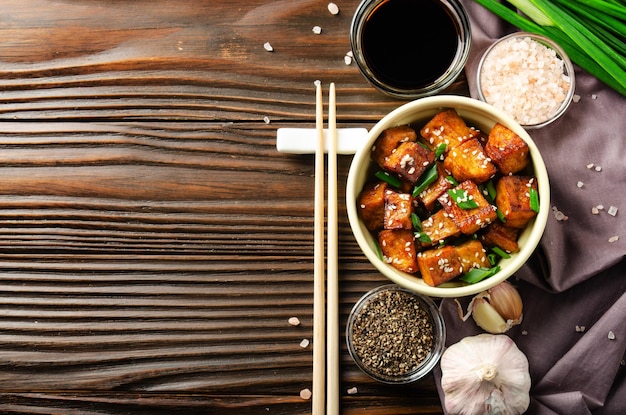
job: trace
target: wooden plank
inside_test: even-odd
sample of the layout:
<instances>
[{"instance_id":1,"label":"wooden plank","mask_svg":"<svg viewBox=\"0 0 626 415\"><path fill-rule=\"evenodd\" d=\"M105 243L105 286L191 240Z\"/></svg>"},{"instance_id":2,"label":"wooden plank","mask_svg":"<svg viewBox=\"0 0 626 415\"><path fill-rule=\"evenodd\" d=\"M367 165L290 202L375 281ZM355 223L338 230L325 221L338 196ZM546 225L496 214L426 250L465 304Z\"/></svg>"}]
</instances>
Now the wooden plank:
<instances>
[{"instance_id":1,"label":"wooden plank","mask_svg":"<svg viewBox=\"0 0 626 415\"><path fill-rule=\"evenodd\" d=\"M0 25L0 119L77 120L118 120L122 119L181 120L262 121L266 116L275 121L314 119L313 81L319 79L326 84L332 81L338 83L337 110L339 121L376 120L402 103L378 92L367 83L354 63L346 65L343 58L350 49L349 32L352 15L359 2L355 0L342 2L340 15L332 16L323 2L311 0L294 2L290 0L272 1L260 0L217 2L209 0L159 1L72 2L7 0L3 4L4 25ZM312 33L313 24L322 27L322 35ZM265 42L270 42L275 50L269 53L263 46ZM451 90L461 87L460 81Z\"/></svg>"}]
</instances>

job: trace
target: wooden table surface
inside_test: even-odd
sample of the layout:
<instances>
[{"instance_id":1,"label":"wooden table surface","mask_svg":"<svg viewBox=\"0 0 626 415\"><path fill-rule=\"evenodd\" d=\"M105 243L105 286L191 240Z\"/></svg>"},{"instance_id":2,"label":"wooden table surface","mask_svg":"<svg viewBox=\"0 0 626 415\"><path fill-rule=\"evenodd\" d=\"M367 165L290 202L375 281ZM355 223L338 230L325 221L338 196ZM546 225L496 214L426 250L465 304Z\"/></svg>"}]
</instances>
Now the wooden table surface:
<instances>
[{"instance_id":1,"label":"wooden table surface","mask_svg":"<svg viewBox=\"0 0 626 415\"><path fill-rule=\"evenodd\" d=\"M340 14L331 15L324 0L109 0L3 0L0 21L0 413L183 414L310 414L312 401L301 399L299 391L312 386L312 346L300 347L301 339L312 339L313 291L313 156L281 154L276 149L276 129L282 127L314 128L314 80L337 83L339 127L368 127L403 102L382 95L367 84L354 63L346 66L351 18L359 0L339 1ZM341 405L344 414L442 414L433 376L409 386L395 387L375 383L359 371L351 361L341 336ZM348 226L343 197L351 156L339 156L340 328L353 304L367 290L387 282L361 254ZM448 92L464 94L462 78ZM299 328L287 324L292 315L301 319ZM275 51L265 51L264 42L270 42ZM319 36L311 30L316 25L323 29Z\"/></svg>"}]
</instances>

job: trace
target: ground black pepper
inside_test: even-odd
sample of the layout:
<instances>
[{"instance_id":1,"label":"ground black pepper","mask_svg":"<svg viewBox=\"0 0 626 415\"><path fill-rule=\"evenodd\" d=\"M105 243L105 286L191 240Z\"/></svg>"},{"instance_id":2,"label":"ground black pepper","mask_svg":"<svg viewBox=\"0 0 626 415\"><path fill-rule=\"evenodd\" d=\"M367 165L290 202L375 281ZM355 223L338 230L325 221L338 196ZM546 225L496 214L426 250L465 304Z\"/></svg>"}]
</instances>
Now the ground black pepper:
<instances>
[{"instance_id":1,"label":"ground black pepper","mask_svg":"<svg viewBox=\"0 0 626 415\"><path fill-rule=\"evenodd\" d=\"M359 312L354 322L352 339L355 351L365 366L374 373L386 377L404 376L418 369L420 364L424 362L432 351L434 346L434 334L433 321L421 302L408 292L395 290L387 290L379 293L370 299Z\"/></svg>"}]
</instances>

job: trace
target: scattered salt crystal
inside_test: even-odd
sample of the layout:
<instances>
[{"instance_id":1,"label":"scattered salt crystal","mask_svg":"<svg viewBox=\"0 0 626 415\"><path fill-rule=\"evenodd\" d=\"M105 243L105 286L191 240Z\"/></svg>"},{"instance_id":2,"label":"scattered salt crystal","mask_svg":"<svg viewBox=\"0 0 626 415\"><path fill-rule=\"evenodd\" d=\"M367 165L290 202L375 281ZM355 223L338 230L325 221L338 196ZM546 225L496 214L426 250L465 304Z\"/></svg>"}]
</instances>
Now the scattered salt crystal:
<instances>
[{"instance_id":1,"label":"scattered salt crystal","mask_svg":"<svg viewBox=\"0 0 626 415\"><path fill-rule=\"evenodd\" d=\"M601 204L597 205L597 207L596 205L597 209L602 210L604 209L604 206Z\"/></svg>"},{"instance_id":2,"label":"scattered salt crystal","mask_svg":"<svg viewBox=\"0 0 626 415\"><path fill-rule=\"evenodd\" d=\"M271 52L274 50L271 44L269 43L271 42L266 42L263 46L266 51Z\"/></svg>"},{"instance_id":3,"label":"scattered salt crystal","mask_svg":"<svg viewBox=\"0 0 626 415\"><path fill-rule=\"evenodd\" d=\"M603 169L602 168L601 166L595 166L595 171L599 172Z\"/></svg>"},{"instance_id":4,"label":"scattered salt crystal","mask_svg":"<svg viewBox=\"0 0 626 415\"><path fill-rule=\"evenodd\" d=\"M609 331L607 336L609 340L615 340L616 337L613 331Z\"/></svg>"},{"instance_id":5,"label":"scattered salt crystal","mask_svg":"<svg viewBox=\"0 0 626 415\"><path fill-rule=\"evenodd\" d=\"M568 216L567 216L562 212L555 207L552 207L553 213L557 221L564 221L568 220Z\"/></svg>"},{"instance_id":6,"label":"scattered salt crystal","mask_svg":"<svg viewBox=\"0 0 626 415\"><path fill-rule=\"evenodd\" d=\"M599 214L599 210L595 205L591 210L592 214L597 215Z\"/></svg>"},{"instance_id":7,"label":"scattered salt crystal","mask_svg":"<svg viewBox=\"0 0 626 415\"><path fill-rule=\"evenodd\" d=\"M353 58L351 56L347 55L345 55L344 58L344 63L347 65L351 65Z\"/></svg>"},{"instance_id":8,"label":"scattered salt crystal","mask_svg":"<svg viewBox=\"0 0 626 415\"><path fill-rule=\"evenodd\" d=\"M525 336L529 334L528 333L527 330L524 330L520 333Z\"/></svg>"},{"instance_id":9,"label":"scattered salt crystal","mask_svg":"<svg viewBox=\"0 0 626 415\"><path fill-rule=\"evenodd\" d=\"M597 95L595 94L594 94L590 97L595 100L597 99Z\"/></svg>"},{"instance_id":10,"label":"scattered salt crystal","mask_svg":"<svg viewBox=\"0 0 626 415\"><path fill-rule=\"evenodd\" d=\"M288 323L293 326L299 326L300 324L300 319L299 321L298 317L291 317L288 319Z\"/></svg>"},{"instance_id":11,"label":"scattered salt crystal","mask_svg":"<svg viewBox=\"0 0 626 415\"><path fill-rule=\"evenodd\" d=\"M356 394L358 391L357 387L356 386L348 389L347 390L347 394L352 395Z\"/></svg>"},{"instance_id":12,"label":"scattered salt crystal","mask_svg":"<svg viewBox=\"0 0 626 415\"><path fill-rule=\"evenodd\" d=\"M618 211L618 208L614 206L610 206L607 212L608 214L612 216L616 216Z\"/></svg>"},{"instance_id":13,"label":"scattered salt crystal","mask_svg":"<svg viewBox=\"0 0 626 415\"><path fill-rule=\"evenodd\" d=\"M300 391L300 397L305 400L309 400L312 396L312 392L307 388Z\"/></svg>"},{"instance_id":14,"label":"scattered salt crystal","mask_svg":"<svg viewBox=\"0 0 626 415\"><path fill-rule=\"evenodd\" d=\"M331 2L328 5L328 9L331 14L333 15L337 15L339 12L339 8L335 3Z\"/></svg>"},{"instance_id":15,"label":"scattered salt crystal","mask_svg":"<svg viewBox=\"0 0 626 415\"><path fill-rule=\"evenodd\" d=\"M615 236L610 237L608 240L609 243L613 243L618 241L619 240L619 236L615 235Z\"/></svg>"},{"instance_id":16,"label":"scattered salt crystal","mask_svg":"<svg viewBox=\"0 0 626 415\"><path fill-rule=\"evenodd\" d=\"M268 116L264 116L264 118L263 119L266 124L270 124L270 122L271 122L269 117Z\"/></svg>"},{"instance_id":17,"label":"scattered salt crystal","mask_svg":"<svg viewBox=\"0 0 626 415\"><path fill-rule=\"evenodd\" d=\"M300 347L303 348L307 348L309 346L310 342L308 339L303 339L300 343Z\"/></svg>"},{"instance_id":18,"label":"scattered salt crystal","mask_svg":"<svg viewBox=\"0 0 626 415\"><path fill-rule=\"evenodd\" d=\"M592 163L590 163L586 165L587 169L592 169L594 166L594 164Z\"/></svg>"},{"instance_id":19,"label":"scattered salt crystal","mask_svg":"<svg viewBox=\"0 0 626 415\"><path fill-rule=\"evenodd\" d=\"M572 100L576 103L580 101L581 97L580 95L576 94L574 94Z\"/></svg>"},{"instance_id":20,"label":"scattered salt crystal","mask_svg":"<svg viewBox=\"0 0 626 415\"><path fill-rule=\"evenodd\" d=\"M576 332L584 332L586 328L587 327L583 326L576 325Z\"/></svg>"},{"instance_id":21,"label":"scattered salt crystal","mask_svg":"<svg viewBox=\"0 0 626 415\"><path fill-rule=\"evenodd\" d=\"M321 34L322 32L322 28L319 26L314 26L312 30L314 34Z\"/></svg>"},{"instance_id":22,"label":"scattered salt crystal","mask_svg":"<svg viewBox=\"0 0 626 415\"><path fill-rule=\"evenodd\" d=\"M577 187L580 188L581 188L585 185L584 184L582 181L578 181L577 183Z\"/></svg>"},{"instance_id":23,"label":"scattered salt crystal","mask_svg":"<svg viewBox=\"0 0 626 415\"><path fill-rule=\"evenodd\" d=\"M351 50L347 52L346 55L347 56L351 57L351 59L354 55L353 56L353 51Z\"/></svg>"}]
</instances>

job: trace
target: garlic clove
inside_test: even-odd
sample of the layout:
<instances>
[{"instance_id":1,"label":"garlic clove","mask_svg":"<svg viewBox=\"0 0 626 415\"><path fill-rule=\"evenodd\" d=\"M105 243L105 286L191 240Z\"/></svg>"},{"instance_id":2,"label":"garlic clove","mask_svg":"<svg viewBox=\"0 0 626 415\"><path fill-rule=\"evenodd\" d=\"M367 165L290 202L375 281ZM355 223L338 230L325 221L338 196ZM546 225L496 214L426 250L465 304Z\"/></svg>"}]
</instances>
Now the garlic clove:
<instances>
[{"instance_id":1,"label":"garlic clove","mask_svg":"<svg viewBox=\"0 0 626 415\"><path fill-rule=\"evenodd\" d=\"M510 320L514 321L519 320L521 321L523 304L522 305L522 300L517 290L513 285L506 281L504 281L488 290L490 303L500 315L500 316L506 320Z\"/></svg>"},{"instance_id":2,"label":"garlic clove","mask_svg":"<svg viewBox=\"0 0 626 415\"><path fill-rule=\"evenodd\" d=\"M507 323L493 306L487 301L485 297L477 297L472 300L472 316L477 325L489 333L496 334L503 333L509 329Z\"/></svg>"}]
</instances>

